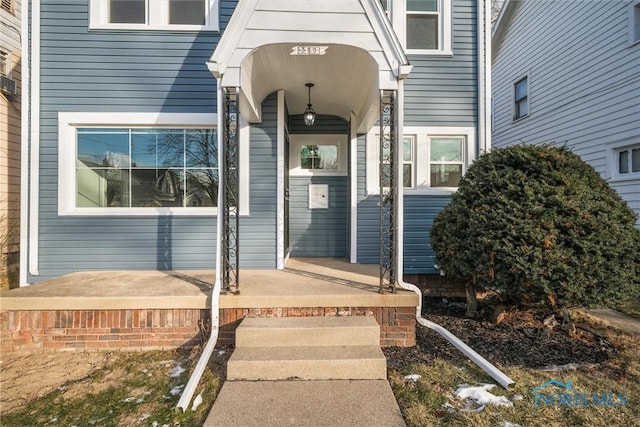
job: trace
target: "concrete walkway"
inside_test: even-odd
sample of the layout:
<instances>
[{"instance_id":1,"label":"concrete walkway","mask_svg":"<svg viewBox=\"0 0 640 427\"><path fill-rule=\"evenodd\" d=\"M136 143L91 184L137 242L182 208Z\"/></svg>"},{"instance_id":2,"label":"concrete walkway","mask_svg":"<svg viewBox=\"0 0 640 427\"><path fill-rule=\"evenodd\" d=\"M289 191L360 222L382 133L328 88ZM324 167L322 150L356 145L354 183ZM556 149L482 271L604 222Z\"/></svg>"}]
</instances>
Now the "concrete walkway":
<instances>
[{"instance_id":1,"label":"concrete walkway","mask_svg":"<svg viewBox=\"0 0 640 427\"><path fill-rule=\"evenodd\" d=\"M231 427L295 426L300 427L322 426L329 427L339 426L350 427L362 426L391 427L403 427L405 423L388 381L384 380L337 380L291 381L226 381L204 425L208 427L220 426Z\"/></svg>"},{"instance_id":2,"label":"concrete walkway","mask_svg":"<svg viewBox=\"0 0 640 427\"><path fill-rule=\"evenodd\" d=\"M640 336L640 319L635 318L615 310L606 308L608 309L596 309L584 310L584 312L603 321L624 332L633 335Z\"/></svg>"}]
</instances>

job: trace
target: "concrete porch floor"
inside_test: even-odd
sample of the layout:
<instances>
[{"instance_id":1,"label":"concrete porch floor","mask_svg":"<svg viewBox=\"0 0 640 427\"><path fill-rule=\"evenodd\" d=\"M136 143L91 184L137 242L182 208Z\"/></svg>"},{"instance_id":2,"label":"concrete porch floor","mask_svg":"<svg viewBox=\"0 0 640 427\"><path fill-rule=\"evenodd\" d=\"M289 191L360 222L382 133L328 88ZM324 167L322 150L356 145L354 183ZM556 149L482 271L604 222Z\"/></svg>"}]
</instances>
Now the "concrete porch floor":
<instances>
[{"instance_id":1,"label":"concrete porch floor","mask_svg":"<svg viewBox=\"0 0 640 427\"><path fill-rule=\"evenodd\" d=\"M210 292L215 279L215 272L211 270L191 271L110 271L78 272L54 279L0 293L0 310L111 310L134 309L210 309ZM293 258L288 260L285 270L240 270L240 295L229 294L220 296L220 309L283 307L398 307L417 306L418 298L416 294L400 289L393 293L379 294L378 289L379 265L363 264L352 264L343 259L323 258Z\"/></svg>"}]
</instances>

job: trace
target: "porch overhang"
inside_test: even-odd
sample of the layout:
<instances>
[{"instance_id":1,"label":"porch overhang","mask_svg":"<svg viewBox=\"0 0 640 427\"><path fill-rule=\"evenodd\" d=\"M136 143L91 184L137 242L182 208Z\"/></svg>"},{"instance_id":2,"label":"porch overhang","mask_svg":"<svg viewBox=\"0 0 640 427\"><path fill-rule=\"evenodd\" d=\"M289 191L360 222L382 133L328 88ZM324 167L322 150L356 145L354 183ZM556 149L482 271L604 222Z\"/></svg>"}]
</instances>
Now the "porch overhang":
<instances>
[{"instance_id":1,"label":"porch overhang","mask_svg":"<svg viewBox=\"0 0 640 427\"><path fill-rule=\"evenodd\" d=\"M306 82L313 82L313 106L317 113L334 115L357 121L358 132L366 132L376 122L379 107L378 94L379 89L398 89L398 81L406 78L411 71L411 67L383 10L376 0L359 0L299 2L258 0L246 0L239 3L207 67L223 86L240 88L240 113L250 122L261 122L261 103L267 95L277 90L284 90L289 114L302 114L307 104Z\"/></svg>"}]
</instances>

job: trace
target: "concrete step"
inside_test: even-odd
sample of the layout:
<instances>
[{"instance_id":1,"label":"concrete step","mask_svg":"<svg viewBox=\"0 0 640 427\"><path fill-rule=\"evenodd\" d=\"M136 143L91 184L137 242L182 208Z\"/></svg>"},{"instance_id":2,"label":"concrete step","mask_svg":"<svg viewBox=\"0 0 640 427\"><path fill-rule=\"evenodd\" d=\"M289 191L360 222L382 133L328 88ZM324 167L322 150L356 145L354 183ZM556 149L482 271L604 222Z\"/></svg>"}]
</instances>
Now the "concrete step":
<instances>
[{"instance_id":1,"label":"concrete step","mask_svg":"<svg viewBox=\"0 0 640 427\"><path fill-rule=\"evenodd\" d=\"M236 347L227 365L227 380L279 380L294 379L313 380L386 379L386 359L378 344L374 346L297 346L279 347L275 346L265 347Z\"/></svg>"},{"instance_id":2,"label":"concrete step","mask_svg":"<svg viewBox=\"0 0 640 427\"><path fill-rule=\"evenodd\" d=\"M343 317L333 316L321 317L293 317L271 318L245 318L236 330L236 347L305 346L339 346L344 345L367 346L379 346L380 340L380 328L373 316L347 316Z\"/></svg>"}]
</instances>

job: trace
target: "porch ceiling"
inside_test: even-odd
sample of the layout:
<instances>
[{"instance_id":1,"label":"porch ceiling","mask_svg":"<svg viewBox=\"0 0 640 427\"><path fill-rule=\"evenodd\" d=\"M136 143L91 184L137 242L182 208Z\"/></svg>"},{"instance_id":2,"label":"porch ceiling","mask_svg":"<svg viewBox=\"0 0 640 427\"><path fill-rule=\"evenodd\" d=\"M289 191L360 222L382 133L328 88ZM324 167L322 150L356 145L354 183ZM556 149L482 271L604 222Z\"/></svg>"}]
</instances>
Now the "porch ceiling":
<instances>
[{"instance_id":1,"label":"porch ceiling","mask_svg":"<svg viewBox=\"0 0 640 427\"><path fill-rule=\"evenodd\" d=\"M305 84L309 82L314 84L311 93L311 102L316 113L340 116L347 120L354 114L358 124L366 126L374 122L379 108L378 89L378 66L375 60L364 50L350 46L336 44L328 45L325 55L291 55L293 43L281 43L263 46L257 49L242 62L241 111L250 120L259 120L260 105L266 96L277 90L284 90L289 114L303 114L308 102L308 93Z\"/></svg>"}]
</instances>

